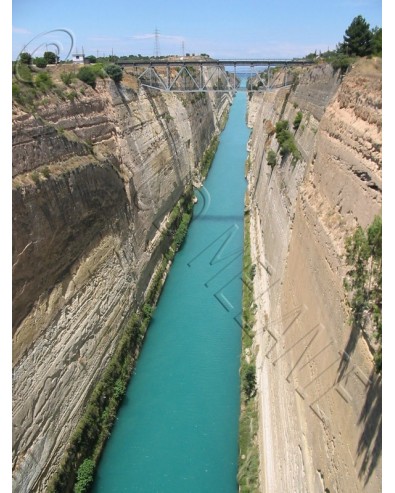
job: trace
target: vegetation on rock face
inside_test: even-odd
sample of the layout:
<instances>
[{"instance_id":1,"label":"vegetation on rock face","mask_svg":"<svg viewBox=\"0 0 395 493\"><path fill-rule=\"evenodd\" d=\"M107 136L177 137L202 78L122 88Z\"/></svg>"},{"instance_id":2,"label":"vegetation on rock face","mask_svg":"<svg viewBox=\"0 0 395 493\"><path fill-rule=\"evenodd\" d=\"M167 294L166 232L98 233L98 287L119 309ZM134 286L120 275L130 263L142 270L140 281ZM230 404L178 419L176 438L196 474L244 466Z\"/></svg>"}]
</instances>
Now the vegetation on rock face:
<instances>
[{"instance_id":1,"label":"vegetation on rock face","mask_svg":"<svg viewBox=\"0 0 395 493\"><path fill-rule=\"evenodd\" d=\"M269 150L268 154L267 155L267 164L272 167L272 170L276 164L277 160L276 154L273 150Z\"/></svg>"},{"instance_id":2,"label":"vegetation on rock face","mask_svg":"<svg viewBox=\"0 0 395 493\"><path fill-rule=\"evenodd\" d=\"M113 64L111 64L106 67L105 68L106 73L117 83L121 82L123 76L123 72L120 66Z\"/></svg>"},{"instance_id":3,"label":"vegetation on rock face","mask_svg":"<svg viewBox=\"0 0 395 493\"><path fill-rule=\"evenodd\" d=\"M69 86L76 77L76 75L72 72L64 72L62 73L61 73L60 77L62 81L65 85Z\"/></svg>"},{"instance_id":4,"label":"vegetation on rock face","mask_svg":"<svg viewBox=\"0 0 395 493\"><path fill-rule=\"evenodd\" d=\"M303 117L303 113L300 111L299 111L296 116L293 123L293 129L296 130L299 128L301 122Z\"/></svg>"},{"instance_id":5,"label":"vegetation on rock face","mask_svg":"<svg viewBox=\"0 0 395 493\"><path fill-rule=\"evenodd\" d=\"M89 85L93 88L95 88L97 75L93 69L89 66L83 66L79 71L77 75L78 78L82 81Z\"/></svg>"},{"instance_id":6,"label":"vegetation on rock face","mask_svg":"<svg viewBox=\"0 0 395 493\"><path fill-rule=\"evenodd\" d=\"M248 400L255 396L256 392L256 371L255 364L247 364L243 369L241 377L242 383L242 387L247 399Z\"/></svg>"},{"instance_id":7,"label":"vegetation on rock face","mask_svg":"<svg viewBox=\"0 0 395 493\"><path fill-rule=\"evenodd\" d=\"M242 308L242 349L240 373L241 381L241 409L239 423L239 459L237 480L239 485L239 492L244 493L258 491L259 483L259 454L257 432L258 434L258 409L256 395L256 374L255 355L253 351L253 328L255 321L255 309L253 289L253 281L255 274L255 267L252 263L250 245L250 213L246 211L244 225L243 283ZM248 198L246 194L246 206L248 209Z\"/></svg>"},{"instance_id":8,"label":"vegetation on rock face","mask_svg":"<svg viewBox=\"0 0 395 493\"><path fill-rule=\"evenodd\" d=\"M95 465L94 461L90 459L85 459L79 468L77 474L77 481L74 488L74 493L84 493L89 490L89 488L93 481L93 476Z\"/></svg>"},{"instance_id":9,"label":"vegetation on rock face","mask_svg":"<svg viewBox=\"0 0 395 493\"><path fill-rule=\"evenodd\" d=\"M43 72L41 73L40 73L35 77L34 82L35 86L42 92L46 92L51 89L54 85L51 75L47 72Z\"/></svg>"},{"instance_id":10,"label":"vegetation on rock face","mask_svg":"<svg viewBox=\"0 0 395 493\"><path fill-rule=\"evenodd\" d=\"M206 177L213 161L215 154L219 144L219 140L218 136L214 136L205 152L204 152L201 164L201 175L204 179Z\"/></svg>"},{"instance_id":11,"label":"vegetation on rock face","mask_svg":"<svg viewBox=\"0 0 395 493\"><path fill-rule=\"evenodd\" d=\"M365 230L359 226L352 236L348 237L346 241L346 261L350 267L344 282L345 288L350 294L349 304L351 312L351 322L353 330L361 331L370 326L373 330L378 346L374 359L377 372L381 372L382 366L382 254L382 218L377 215L371 225Z\"/></svg>"},{"instance_id":12,"label":"vegetation on rock face","mask_svg":"<svg viewBox=\"0 0 395 493\"><path fill-rule=\"evenodd\" d=\"M297 147L293 134L289 130L289 124L287 120L281 120L276 123L276 137L280 147L280 155L283 157L288 156L290 153L293 157L293 161L295 162L301 159L301 154Z\"/></svg>"}]
</instances>

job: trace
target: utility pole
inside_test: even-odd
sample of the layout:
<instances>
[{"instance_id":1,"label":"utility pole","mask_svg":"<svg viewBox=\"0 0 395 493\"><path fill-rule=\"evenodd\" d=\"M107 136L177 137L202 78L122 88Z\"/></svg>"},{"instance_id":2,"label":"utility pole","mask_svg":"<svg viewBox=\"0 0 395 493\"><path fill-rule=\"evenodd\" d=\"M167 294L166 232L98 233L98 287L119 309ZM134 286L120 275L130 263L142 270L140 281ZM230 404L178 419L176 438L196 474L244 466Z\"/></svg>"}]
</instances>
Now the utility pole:
<instances>
[{"instance_id":1,"label":"utility pole","mask_svg":"<svg viewBox=\"0 0 395 493\"><path fill-rule=\"evenodd\" d=\"M184 58L185 54L185 45L183 40L182 42L182 55Z\"/></svg>"}]
</instances>

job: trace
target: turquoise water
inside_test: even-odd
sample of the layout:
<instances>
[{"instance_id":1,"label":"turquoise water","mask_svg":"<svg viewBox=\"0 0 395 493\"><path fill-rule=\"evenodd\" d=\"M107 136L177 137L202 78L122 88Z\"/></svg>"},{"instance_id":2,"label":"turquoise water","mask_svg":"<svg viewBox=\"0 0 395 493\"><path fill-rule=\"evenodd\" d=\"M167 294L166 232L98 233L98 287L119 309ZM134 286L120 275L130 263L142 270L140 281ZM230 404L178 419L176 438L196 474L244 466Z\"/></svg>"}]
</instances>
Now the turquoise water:
<instances>
[{"instance_id":1,"label":"turquoise water","mask_svg":"<svg viewBox=\"0 0 395 493\"><path fill-rule=\"evenodd\" d=\"M232 105L227 125L221 136L221 141L204 189L196 193L199 198L185 243L175 259L146 337L144 345L111 436L104 451L97 473L93 489L94 493L130 492L153 493L237 493L238 425L240 402L239 368L241 345L241 329L239 323L241 317L243 224L244 196L245 189L244 168L249 131L245 124L246 94L238 92Z\"/></svg>"}]
</instances>

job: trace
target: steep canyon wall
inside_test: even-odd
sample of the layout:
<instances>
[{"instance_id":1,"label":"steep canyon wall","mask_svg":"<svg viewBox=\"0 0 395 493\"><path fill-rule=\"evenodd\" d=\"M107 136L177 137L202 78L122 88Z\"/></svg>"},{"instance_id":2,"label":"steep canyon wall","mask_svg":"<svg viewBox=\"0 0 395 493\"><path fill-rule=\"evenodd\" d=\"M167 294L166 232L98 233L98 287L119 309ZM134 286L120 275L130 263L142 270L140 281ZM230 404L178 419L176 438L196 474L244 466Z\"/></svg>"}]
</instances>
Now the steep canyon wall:
<instances>
[{"instance_id":1,"label":"steep canyon wall","mask_svg":"<svg viewBox=\"0 0 395 493\"><path fill-rule=\"evenodd\" d=\"M294 492L376 492L381 490L381 379L375 372L372 357L372 340L368 334L355 333L351 330L343 282L347 269L345 261L345 239L359 225L366 227L381 210L381 61L366 60L358 63L344 77L325 64L302 70L292 88L252 96L249 102L248 122L253 129L249 144L251 167L249 178L252 253L257 266L254 284L257 312L256 334L258 391L260 418L259 442L261 457L261 491L273 493ZM298 111L304 114L299 128L293 132L302 159L292 163L292 156L280 158L274 128L277 121L288 120L292 124ZM270 148L277 153L277 163L273 170L266 162Z\"/></svg>"},{"instance_id":2,"label":"steep canyon wall","mask_svg":"<svg viewBox=\"0 0 395 493\"><path fill-rule=\"evenodd\" d=\"M125 319L141 300L155 266L163 251L162 238L158 230L166 216L195 175L202 155L223 119L231 101L229 95L180 96L147 91L138 87L134 78L125 74L122 84L117 85L110 80L99 80L95 90L86 86L71 100L50 97L33 113L25 111L18 106L13 107L13 450L14 489L21 492L44 491L48 480L55 470L77 421L90 390L110 358Z\"/></svg>"}]
</instances>

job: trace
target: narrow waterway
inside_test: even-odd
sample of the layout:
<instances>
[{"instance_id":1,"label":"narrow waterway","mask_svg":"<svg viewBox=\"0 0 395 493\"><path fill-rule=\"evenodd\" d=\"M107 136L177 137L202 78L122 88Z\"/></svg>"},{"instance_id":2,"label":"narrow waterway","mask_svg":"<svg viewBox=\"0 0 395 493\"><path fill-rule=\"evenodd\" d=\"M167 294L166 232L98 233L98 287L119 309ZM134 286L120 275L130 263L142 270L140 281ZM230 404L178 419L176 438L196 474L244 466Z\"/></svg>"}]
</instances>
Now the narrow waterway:
<instances>
[{"instance_id":1,"label":"narrow waterway","mask_svg":"<svg viewBox=\"0 0 395 493\"><path fill-rule=\"evenodd\" d=\"M237 493L238 425L240 401L239 369L241 344L241 322L243 223L244 199L245 188L244 169L249 131L245 123L246 93L240 91L234 99L227 125L221 136L221 141L204 189L196 194L199 198L185 243L175 259L150 326L143 348L111 436L104 451L97 473L93 493L141 492L146 493Z\"/></svg>"}]
</instances>

